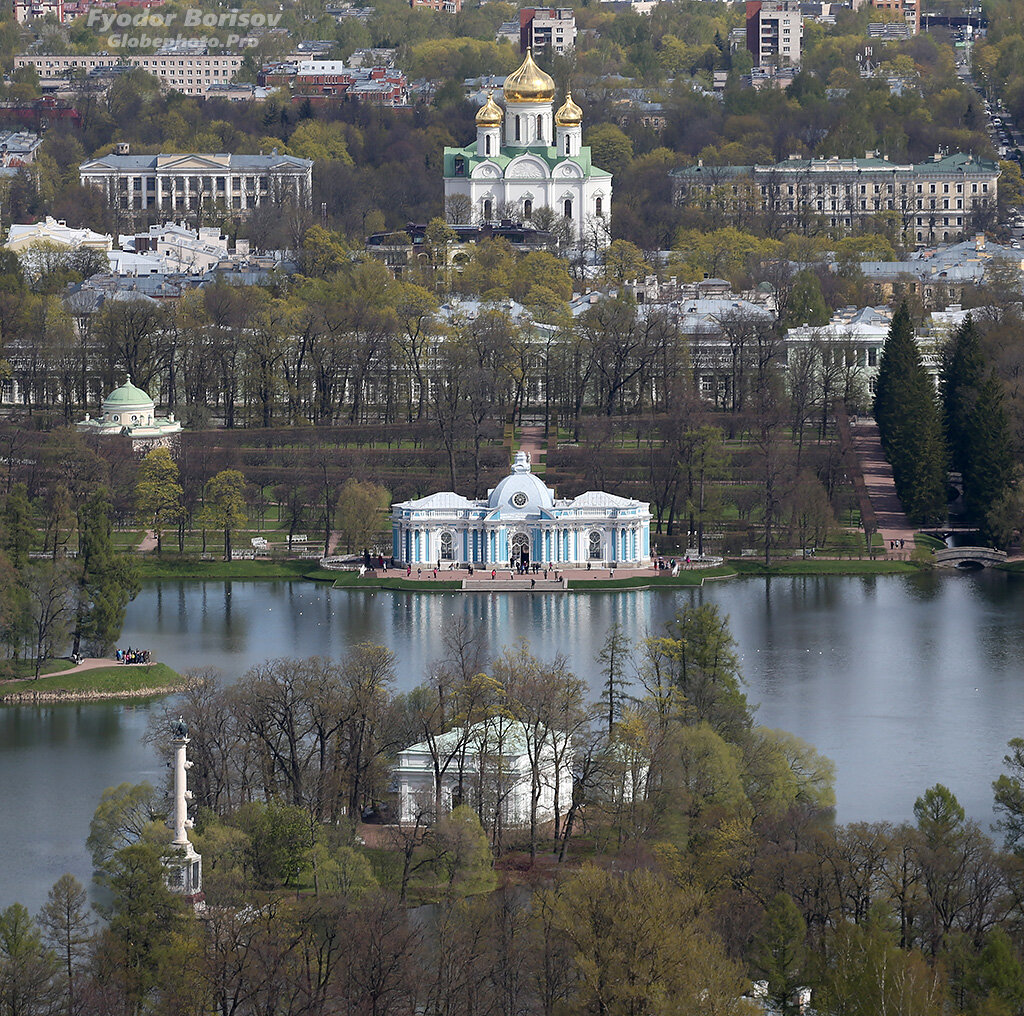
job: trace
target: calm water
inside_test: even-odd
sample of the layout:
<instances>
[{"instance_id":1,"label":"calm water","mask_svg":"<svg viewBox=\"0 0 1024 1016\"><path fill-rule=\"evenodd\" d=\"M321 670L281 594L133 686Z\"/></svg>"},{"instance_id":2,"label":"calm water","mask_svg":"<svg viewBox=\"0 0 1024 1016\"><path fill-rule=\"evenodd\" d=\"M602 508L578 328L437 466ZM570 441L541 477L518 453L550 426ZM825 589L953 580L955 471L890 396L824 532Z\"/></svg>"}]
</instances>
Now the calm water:
<instances>
[{"instance_id":1,"label":"calm water","mask_svg":"<svg viewBox=\"0 0 1024 1016\"><path fill-rule=\"evenodd\" d=\"M760 723L793 731L836 760L839 820L908 819L914 799L935 781L949 784L972 817L991 821L991 782L999 773L1007 740L1024 734L1024 579L996 573L874 578L814 578L728 581L681 593L644 592L579 595L417 595L330 590L303 583L154 583L130 606L122 644L148 648L177 669L213 665L231 680L266 657L340 653L363 639L382 642L398 653L400 689L418 684L442 650L443 631L456 616L471 620L493 651L524 637L539 657L565 652L580 675L589 675L609 624L618 619L636 637L659 629L685 602L715 602L729 616ZM36 909L53 880L68 869L86 881L90 868L83 844L102 788L124 781L160 778L164 767L140 741L148 710L101 706L0 710L0 858L0 908L17 899Z\"/></svg>"}]
</instances>

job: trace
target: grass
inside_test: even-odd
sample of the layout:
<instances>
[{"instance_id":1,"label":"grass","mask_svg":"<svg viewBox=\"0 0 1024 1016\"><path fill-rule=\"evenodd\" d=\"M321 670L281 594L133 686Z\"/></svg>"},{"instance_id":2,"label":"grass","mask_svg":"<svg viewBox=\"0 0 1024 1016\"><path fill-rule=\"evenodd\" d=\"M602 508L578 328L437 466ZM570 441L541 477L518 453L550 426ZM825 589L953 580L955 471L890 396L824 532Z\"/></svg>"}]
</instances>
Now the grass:
<instances>
[{"instance_id":1,"label":"grass","mask_svg":"<svg viewBox=\"0 0 1024 1016\"><path fill-rule=\"evenodd\" d=\"M932 550L937 550L946 549L946 544L941 540L925 533L919 532L914 534L914 539L916 547Z\"/></svg>"},{"instance_id":2,"label":"grass","mask_svg":"<svg viewBox=\"0 0 1024 1016\"><path fill-rule=\"evenodd\" d=\"M172 689L182 682L180 675L165 664L156 663L144 666L124 666L118 665L73 673L64 672L32 680L19 680L0 685L0 702L7 698L27 693L50 694L64 694L85 698L98 697L115 697L119 693L132 693L140 689Z\"/></svg>"},{"instance_id":3,"label":"grass","mask_svg":"<svg viewBox=\"0 0 1024 1016\"><path fill-rule=\"evenodd\" d=\"M747 558L729 562L737 574L754 576L851 575L880 575L910 573L920 570L920 565L912 562L883 559L806 559L778 560L769 568L759 561Z\"/></svg>"},{"instance_id":4,"label":"grass","mask_svg":"<svg viewBox=\"0 0 1024 1016\"><path fill-rule=\"evenodd\" d=\"M147 556L138 560L138 572L141 579L220 580L290 580L335 581L338 573L321 570L315 560L266 560L206 561L193 558L159 558Z\"/></svg>"},{"instance_id":5,"label":"grass","mask_svg":"<svg viewBox=\"0 0 1024 1016\"><path fill-rule=\"evenodd\" d=\"M9 677L16 679L25 679L32 678L35 673L35 660L9 660L0 665L0 678L6 670ZM72 669L75 665L69 660L59 659L44 660L41 666L41 675L55 674Z\"/></svg>"}]
</instances>

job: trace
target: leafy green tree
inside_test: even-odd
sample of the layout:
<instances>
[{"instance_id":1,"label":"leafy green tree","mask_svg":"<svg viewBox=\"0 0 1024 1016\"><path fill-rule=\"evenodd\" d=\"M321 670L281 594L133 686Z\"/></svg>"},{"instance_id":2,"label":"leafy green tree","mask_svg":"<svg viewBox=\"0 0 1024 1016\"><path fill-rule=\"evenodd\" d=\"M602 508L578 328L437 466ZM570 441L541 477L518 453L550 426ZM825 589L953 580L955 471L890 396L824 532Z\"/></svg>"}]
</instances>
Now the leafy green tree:
<instances>
[{"instance_id":1,"label":"leafy green tree","mask_svg":"<svg viewBox=\"0 0 1024 1016\"><path fill-rule=\"evenodd\" d=\"M273 888L278 886L295 887L308 864L311 846L309 815L300 807L272 801L268 803L252 802L244 805L236 815L235 822L249 837L249 860L257 885L263 888Z\"/></svg>"},{"instance_id":2,"label":"leafy green tree","mask_svg":"<svg viewBox=\"0 0 1024 1016\"><path fill-rule=\"evenodd\" d=\"M93 866L97 872L106 871L118 851L143 839L153 839L157 836L167 839L166 830L156 822L159 795L151 784L145 782L138 784L125 783L105 789L91 821L86 846L92 856Z\"/></svg>"},{"instance_id":3,"label":"leafy green tree","mask_svg":"<svg viewBox=\"0 0 1024 1016\"><path fill-rule=\"evenodd\" d=\"M33 523L31 509L25 484L17 483L11 489L5 503L3 515L3 524L0 530L0 546L6 553L12 565L19 570L23 569L28 565L30 551L36 536L36 531Z\"/></svg>"},{"instance_id":4,"label":"leafy green tree","mask_svg":"<svg viewBox=\"0 0 1024 1016\"><path fill-rule=\"evenodd\" d=\"M616 176L621 176L633 158L633 144L629 137L615 124L604 123L591 126L585 131L584 144L590 147L592 160L594 165Z\"/></svg>"},{"instance_id":5,"label":"leafy green tree","mask_svg":"<svg viewBox=\"0 0 1024 1016\"><path fill-rule=\"evenodd\" d=\"M945 506L945 449L933 385L923 366L914 336L914 327L905 302L895 314L883 348L876 388L875 415L884 449L893 470L895 485L907 516L916 524L936 522L942 518Z\"/></svg>"},{"instance_id":6,"label":"leafy green tree","mask_svg":"<svg viewBox=\"0 0 1024 1016\"><path fill-rule=\"evenodd\" d=\"M764 921L753 943L752 962L761 975L767 979L769 996L778 1012L789 1012L794 989L801 983L806 956L806 924L792 897L787 893L779 893L773 897L766 910Z\"/></svg>"},{"instance_id":7,"label":"leafy green tree","mask_svg":"<svg viewBox=\"0 0 1024 1016\"><path fill-rule=\"evenodd\" d=\"M784 324L788 327L807 325L818 327L828 324L830 315L822 291L820 280L816 273L809 269L803 269L794 276L787 308L787 318Z\"/></svg>"},{"instance_id":8,"label":"leafy green tree","mask_svg":"<svg viewBox=\"0 0 1024 1016\"><path fill-rule=\"evenodd\" d=\"M1013 738L1008 743L1009 753L1005 755L1003 761L1009 772L1001 774L992 784L995 798L995 810L998 816L996 828L1003 833L1006 849L1013 851L1019 855L1024 856L1024 738Z\"/></svg>"},{"instance_id":9,"label":"leafy green tree","mask_svg":"<svg viewBox=\"0 0 1024 1016\"><path fill-rule=\"evenodd\" d=\"M198 517L202 526L222 530L224 539L224 560L232 561L232 551L231 536L233 531L245 525L248 520L245 497L245 478L239 470L225 469L213 476L207 483L204 489L204 503Z\"/></svg>"},{"instance_id":10,"label":"leafy green tree","mask_svg":"<svg viewBox=\"0 0 1024 1016\"><path fill-rule=\"evenodd\" d=\"M179 470L167 448L153 448L140 463L135 490L136 509L152 528L157 540L157 554L162 554L162 535L166 526L177 521L181 516L183 510L181 502L183 490L179 480Z\"/></svg>"},{"instance_id":11,"label":"leafy green tree","mask_svg":"<svg viewBox=\"0 0 1024 1016\"><path fill-rule=\"evenodd\" d=\"M362 481L350 476L342 485L337 502L336 522L341 538L349 552L365 549L371 550L380 541L385 512L391 507L391 495L387 489L368 480Z\"/></svg>"},{"instance_id":12,"label":"leafy green tree","mask_svg":"<svg viewBox=\"0 0 1024 1016\"><path fill-rule=\"evenodd\" d=\"M494 888L493 857L487 835L476 812L469 805L459 805L437 823L432 840L435 864L447 877L448 892L453 892L457 886L461 892L474 893Z\"/></svg>"}]
</instances>

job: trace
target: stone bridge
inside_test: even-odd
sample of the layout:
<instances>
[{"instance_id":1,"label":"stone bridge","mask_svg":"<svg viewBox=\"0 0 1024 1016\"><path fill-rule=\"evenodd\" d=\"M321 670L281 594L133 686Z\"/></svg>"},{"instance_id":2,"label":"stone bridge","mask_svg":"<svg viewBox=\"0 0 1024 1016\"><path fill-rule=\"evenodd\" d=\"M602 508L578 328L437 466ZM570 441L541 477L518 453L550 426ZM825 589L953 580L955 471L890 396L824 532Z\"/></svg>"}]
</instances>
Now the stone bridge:
<instances>
[{"instance_id":1,"label":"stone bridge","mask_svg":"<svg viewBox=\"0 0 1024 1016\"><path fill-rule=\"evenodd\" d=\"M985 547L961 546L939 550L935 554L936 565L947 567L965 568L970 567L986 567L1004 563L1008 555L1003 551Z\"/></svg>"}]
</instances>

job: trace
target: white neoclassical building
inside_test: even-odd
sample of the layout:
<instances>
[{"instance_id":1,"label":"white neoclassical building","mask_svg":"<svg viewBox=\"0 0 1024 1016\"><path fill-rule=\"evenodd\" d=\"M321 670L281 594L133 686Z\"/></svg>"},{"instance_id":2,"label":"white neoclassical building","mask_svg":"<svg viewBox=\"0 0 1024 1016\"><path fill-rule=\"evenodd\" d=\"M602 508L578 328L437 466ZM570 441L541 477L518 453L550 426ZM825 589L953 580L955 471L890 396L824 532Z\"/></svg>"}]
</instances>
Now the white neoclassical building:
<instances>
[{"instance_id":1,"label":"white neoclassical building","mask_svg":"<svg viewBox=\"0 0 1024 1016\"><path fill-rule=\"evenodd\" d=\"M478 809L488 827L499 817L503 826L519 826L529 823L533 768L530 758L537 757L538 790L537 817L541 823L553 820L556 785L562 814L570 807L573 785L573 752L563 732L548 731L537 741L530 743L535 734L522 723L499 715L486 722L453 729L426 741L411 745L399 753L393 772L398 795L399 820L407 824L422 818L434 819L435 789L439 789L442 816L461 803Z\"/></svg>"},{"instance_id":2,"label":"white neoclassical building","mask_svg":"<svg viewBox=\"0 0 1024 1016\"><path fill-rule=\"evenodd\" d=\"M169 446L171 439L180 434L182 427L172 414L165 418L156 416L154 400L143 390L133 384L129 375L125 383L111 392L103 402L101 414L98 418L92 418L87 414L85 420L78 423L77 427L83 432L101 436L126 435L132 439L134 448L148 449L159 446Z\"/></svg>"},{"instance_id":3,"label":"white neoclassical building","mask_svg":"<svg viewBox=\"0 0 1024 1016\"><path fill-rule=\"evenodd\" d=\"M536 563L566 567L609 566L644 566L650 564L650 523L652 517L648 503L600 491L588 491L573 498L556 498L555 492L532 473L529 455L518 451L511 472L484 499L472 500L453 492L441 492L419 499L392 505L393 556L397 565L460 563L489 568Z\"/></svg>"},{"instance_id":4,"label":"white neoclassical building","mask_svg":"<svg viewBox=\"0 0 1024 1016\"><path fill-rule=\"evenodd\" d=\"M476 115L477 137L474 146L444 149L444 192L449 219L476 223L511 217L530 223L536 210L547 207L572 222L575 237L593 238L606 245L610 237L613 175L591 163L591 148L582 145L582 111L568 91L562 107L554 111L555 85L553 79L536 65L529 50L522 65L504 81L504 111L490 95ZM456 216L457 195L465 199Z\"/></svg>"}]
</instances>

